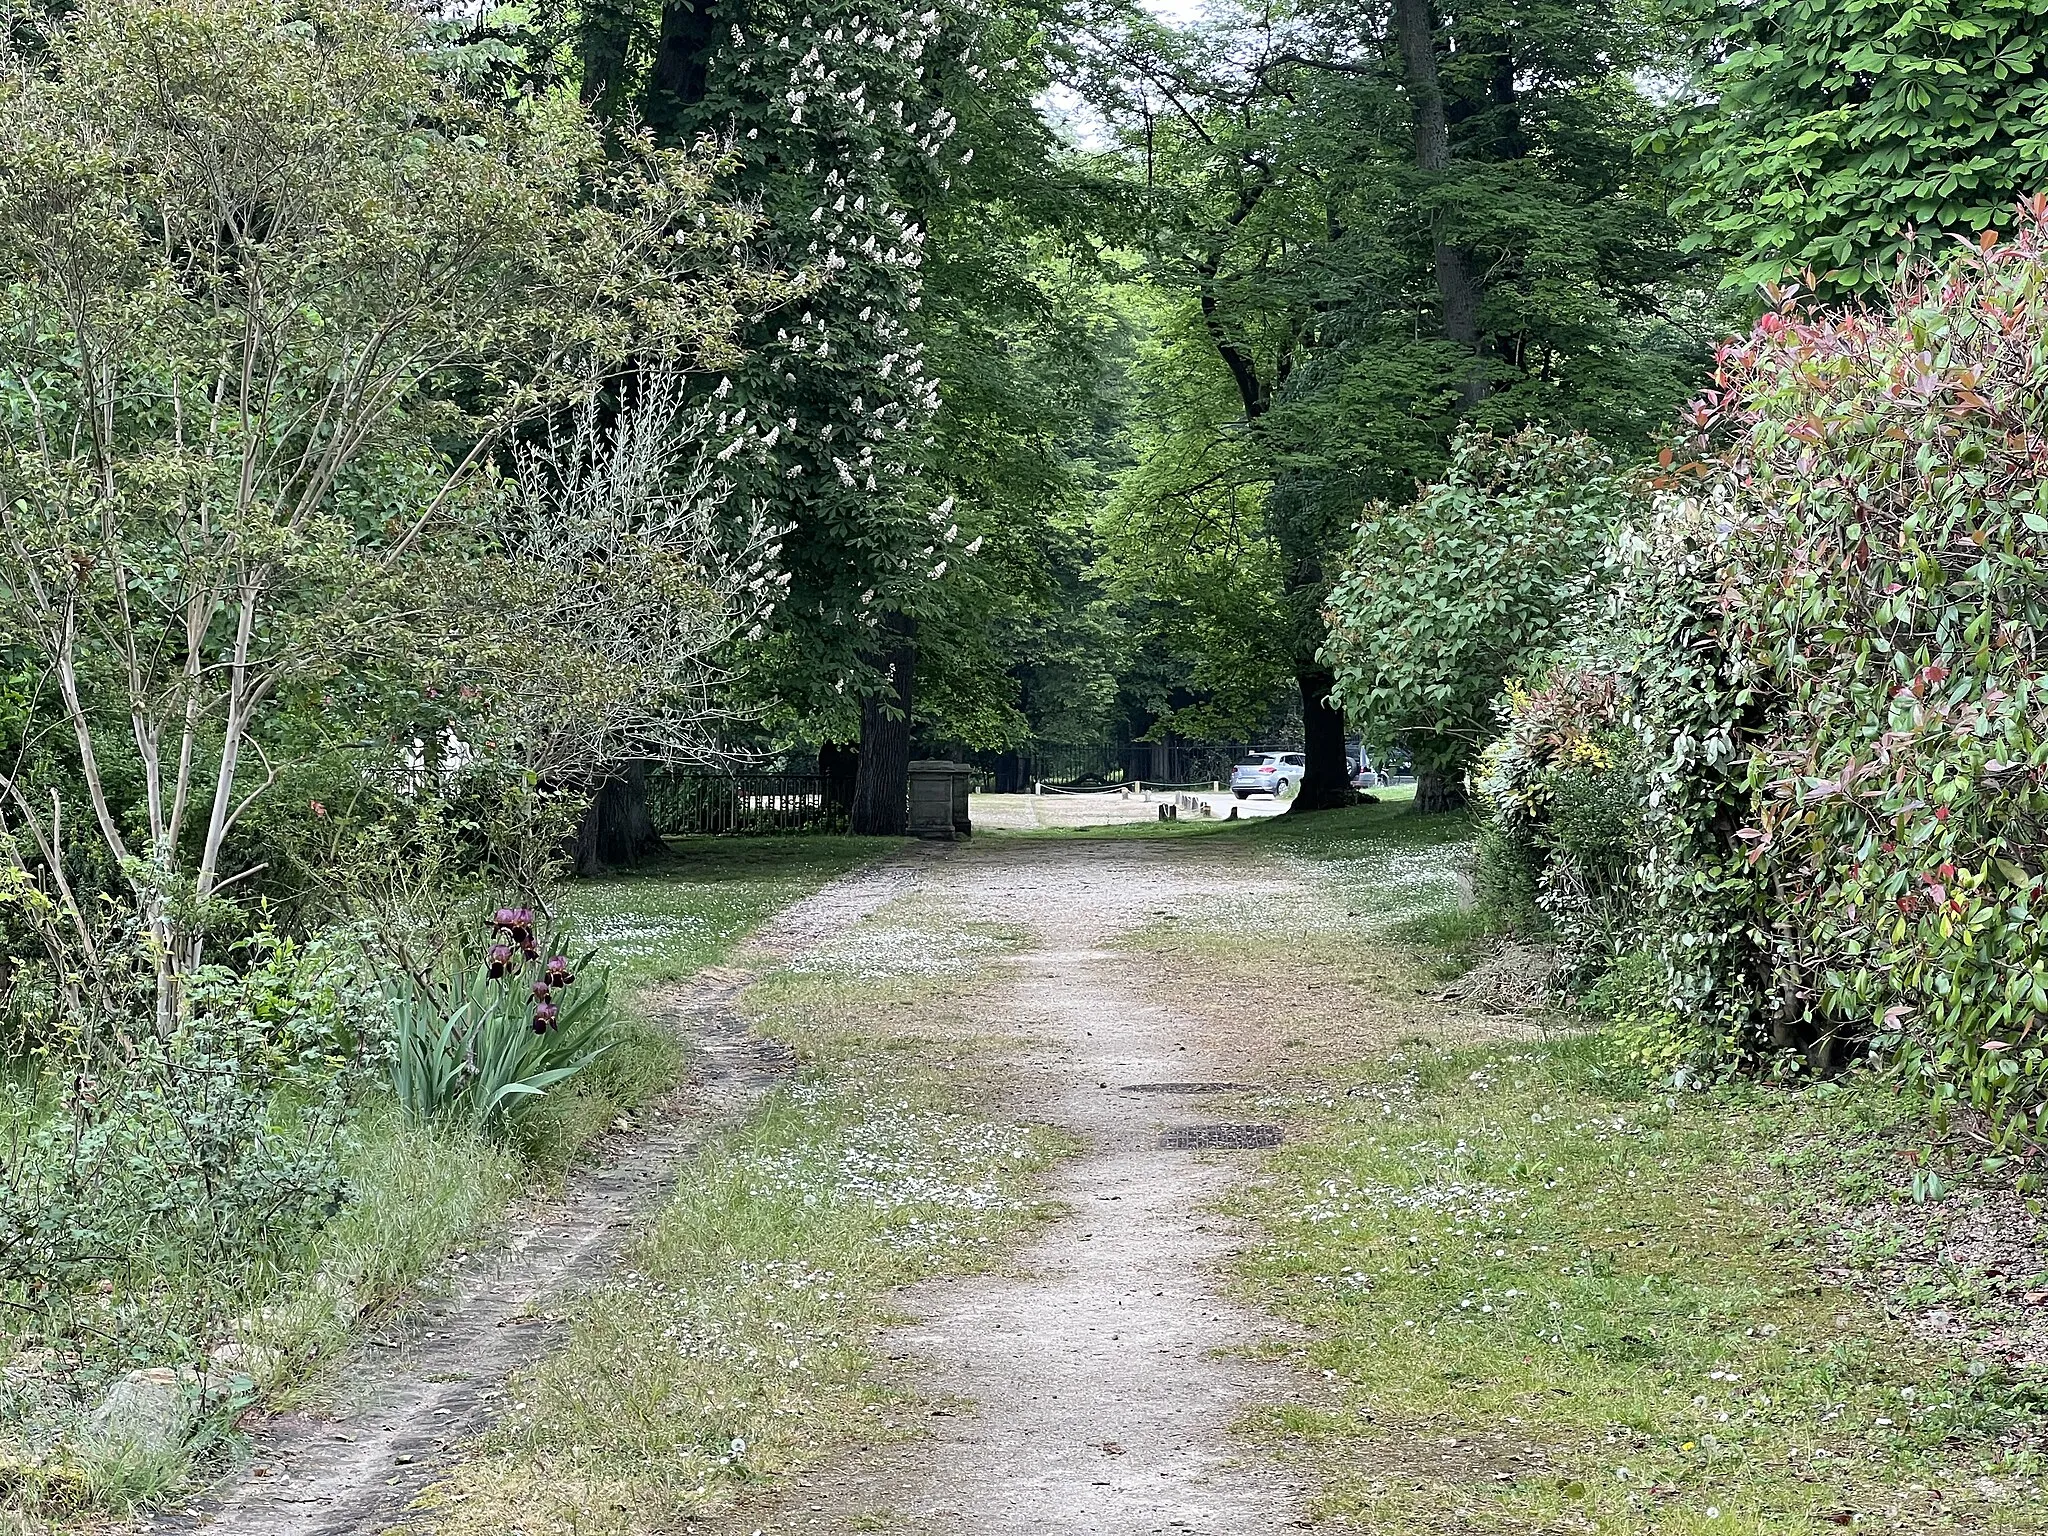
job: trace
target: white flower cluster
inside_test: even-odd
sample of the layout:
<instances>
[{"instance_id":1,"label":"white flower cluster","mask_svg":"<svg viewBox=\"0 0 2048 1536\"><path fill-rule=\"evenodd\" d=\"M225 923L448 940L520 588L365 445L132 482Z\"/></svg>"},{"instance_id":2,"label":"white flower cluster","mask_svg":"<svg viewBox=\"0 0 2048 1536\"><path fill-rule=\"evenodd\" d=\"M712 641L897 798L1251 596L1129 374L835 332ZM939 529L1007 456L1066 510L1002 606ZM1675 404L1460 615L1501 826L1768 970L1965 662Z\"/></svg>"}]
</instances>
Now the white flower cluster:
<instances>
[{"instance_id":1,"label":"white flower cluster","mask_svg":"<svg viewBox=\"0 0 2048 1536\"><path fill-rule=\"evenodd\" d=\"M820 283L809 307L756 344L766 379L719 416L720 463L744 457L784 481L809 482L832 493L876 498L861 517L900 524L880 541L874 574L897 581L941 578L950 563L916 547L929 538L908 483L919 479L942 395L909 320L922 307L926 228L909 203L928 202L950 185L949 168L972 158L949 150L961 123L938 99L934 64L950 64L959 17L880 1L849 13L828 9L744 38L761 74L781 74L767 98L766 136L812 183L809 212L794 229L785 229L797 266L808 266ZM892 603L874 604L871 588L856 607L855 621L873 627ZM971 44L958 61L973 74Z\"/></svg>"}]
</instances>

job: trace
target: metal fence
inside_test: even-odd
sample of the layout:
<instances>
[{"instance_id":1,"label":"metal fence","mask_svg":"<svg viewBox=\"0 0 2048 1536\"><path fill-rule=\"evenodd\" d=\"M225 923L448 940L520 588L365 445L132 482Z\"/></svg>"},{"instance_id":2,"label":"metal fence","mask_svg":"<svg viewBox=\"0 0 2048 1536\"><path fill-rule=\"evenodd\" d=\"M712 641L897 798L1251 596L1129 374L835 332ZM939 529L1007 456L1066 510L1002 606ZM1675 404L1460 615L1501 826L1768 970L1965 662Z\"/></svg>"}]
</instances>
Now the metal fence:
<instances>
[{"instance_id":1,"label":"metal fence","mask_svg":"<svg viewBox=\"0 0 2048 1536\"><path fill-rule=\"evenodd\" d=\"M1127 776L1119 754L1114 747L1083 748L1067 747L1038 748L1025 757L1024 775L1026 782L1039 781L1052 785L1122 783Z\"/></svg>"},{"instance_id":2,"label":"metal fence","mask_svg":"<svg viewBox=\"0 0 2048 1536\"><path fill-rule=\"evenodd\" d=\"M815 774L765 773L706 774L657 771L649 777L648 809L656 830L663 835L720 834L756 834L845 830L845 813L829 801L825 777Z\"/></svg>"}]
</instances>

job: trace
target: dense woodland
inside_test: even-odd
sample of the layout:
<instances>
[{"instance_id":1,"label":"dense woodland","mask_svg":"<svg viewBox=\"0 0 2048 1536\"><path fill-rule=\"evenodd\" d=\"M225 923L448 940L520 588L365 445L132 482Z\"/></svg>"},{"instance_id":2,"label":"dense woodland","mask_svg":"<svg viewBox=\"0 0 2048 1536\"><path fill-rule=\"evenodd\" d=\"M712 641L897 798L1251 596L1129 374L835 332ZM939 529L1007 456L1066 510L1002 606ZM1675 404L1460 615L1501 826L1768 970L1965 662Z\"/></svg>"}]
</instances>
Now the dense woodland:
<instances>
[{"instance_id":1,"label":"dense woodland","mask_svg":"<svg viewBox=\"0 0 2048 1536\"><path fill-rule=\"evenodd\" d=\"M2048 331L2041 295L2048 29L2022 4L1532 0L1221 1L1191 17L1102 0L624 0L417 12L371 0L91 0L9 8L0 58L0 1050L0 1307L92 1384L121 1365L179 1358L221 1323L211 1290L261 1296L353 1198L340 1151L370 1118L531 1149L531 1104L571 1081L629 1098L629 1028L560 915L561 881L659 855L649 773L801 760L833 784L853 833L901 834L910 759L1161 741L1294 741L1310 763L1291 815L1351 805L1346 740L1413 757L1420 813L1479 811L1479 900L1666 1079L1829 1072L1866 1058L2025 1159L2048 1131L2040 632ZM162 1274L110 1312L90 1301L114 1253Z\"/></svg>"}]
</instances>

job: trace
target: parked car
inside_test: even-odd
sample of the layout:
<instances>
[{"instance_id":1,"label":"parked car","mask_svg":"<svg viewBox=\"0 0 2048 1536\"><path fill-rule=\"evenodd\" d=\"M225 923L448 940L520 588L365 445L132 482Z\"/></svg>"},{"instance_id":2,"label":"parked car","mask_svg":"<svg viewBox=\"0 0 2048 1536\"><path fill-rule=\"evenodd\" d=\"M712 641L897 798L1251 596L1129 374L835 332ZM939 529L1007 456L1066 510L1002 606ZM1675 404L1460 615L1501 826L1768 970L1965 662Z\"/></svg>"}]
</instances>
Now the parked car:
<instances>
[{"instance_id":1,"label":"parked car","mask_svg":"<svg viewBox=\"0 0 2048 1536\"><path fill-rule=\"evenodd\" d=\"M1367 756L1361 755L1357 761L1351 764L1352 773L1350 782L1354 788L1361 790L1370 790L1380 787L1383 781L1382 776Z\"/></svg>"},{"instance_id":2,"label":"parked car","mask_svg":"<svg viewBox=\"0 0 2048 1536\"><path fill-rule=\"evenodd\" d=\"M1261 753L1233 768L1229 787L1236 798L1243 801L1253 793L1269 793L1277 798L1285 796L1292 787L1298 787L1305 770L1305 755L1298 752Z\"/></svg>"}]
</instances>

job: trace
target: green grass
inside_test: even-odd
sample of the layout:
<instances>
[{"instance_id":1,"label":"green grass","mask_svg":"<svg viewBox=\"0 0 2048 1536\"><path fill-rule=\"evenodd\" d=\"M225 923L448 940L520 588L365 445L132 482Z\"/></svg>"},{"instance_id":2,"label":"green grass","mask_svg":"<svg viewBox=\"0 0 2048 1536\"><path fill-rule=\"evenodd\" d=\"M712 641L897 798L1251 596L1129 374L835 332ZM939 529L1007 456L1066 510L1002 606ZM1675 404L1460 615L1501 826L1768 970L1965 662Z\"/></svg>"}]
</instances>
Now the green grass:
<instances>
[{"instance_id":1,"label":"green grass","mask_svg":"<svg viewBox=\"0 0 2048 1536\"><path fill-rule=\"evenodd\" d=\"M1409 1046L1362 1075L1349 1091L1289 1116L1310 1133L1280 1156L1241 1208L1265 1233L1239 1270L1251 1293L1313 1335L1303 1359L1338 1384L1341 1408L1268 1414L1263 1427L1305 1441L1328 1483L1323 1509L1375 1531L1820 1532L1850 1519L1885 1526L1908 1514L1918 1529L2038 1530L2043 1519L2031 1430L2043 1401L2040 1384L1913 1338L1887 1317L1880 1296L1834 1277L1824 1241L1833 1160L1818 1149L1867 1135L1875 1105L1847 1095L1830 1103L1731 1089L1708 1095L1645 1098L1599 1038L1454 1053ZM1798 1137L1816 1149L1796 1169L1771 1168L1771 1156Z\"/></svg>"},{"instance_id":2,"label":"green grass","mask_svg":"<svg viewBox=\"0 0 2048 1536\"><path fill-rule=\"evenodd\" d=\"M1917 1134L1884 1084L1862 1078L1796 1094L1733 1083L1706 1093L1658 1094L1603 1035L1576 1033L1457 1050L1416 1041L1333 1068L1284 1108L1293 1138L1230 1207L1258 1236L1236 1266L1241 1291L1299 1329L1292 1356L1331 1384L1331 1405L1262 1409L1246 1429L1301 1464L1323 1489L1317 1512L1350 1528L1382 1533L1582 1532L1738 1536L1860 1529L2016 1532L2048 1529L2039 1476L2044 1374L1911 1330L1888 1309L1918 1292L1978 1302L1979 1327L1997 1327L2002 1302L2048 1278L1897 1268L1883 1235L1942 1220L1908 1202L1901 1154ZM1455 846L1456 823L1388 819L1375 807L1314 839L1254 829L1321 871L1397 960L1392 982L1454 970L1480 936L1443 889L1374 890L1386 854Z\"/></svg>"},{"instance_id":3,"label":"green grass","mask_svg":"<svg viewBox=\"0 0 2048 1536\"><path fill-rule=\"evenodd\" d=\"M564 911L579 942L599 948L611 967L620 1016L610 1049L584 1072L523 1110L513 1128L515 1143L528 1163L543 1174L556 1177L574 1165L590 1142L609 1129L629 1127L635 1113L673 1087L688 1068L686 1048L662 1019L658 991L723 960L765 919L894 845L882 840L832 836L775 838L672 838L671 857L644 870L577 882L565 892Z\"/></svg>"},{"instance_id":4,"label":"green grass","mask_svg":"<svg viewBox=\"0 0 2048 1536\"><path fill-rule=\"evenodd\" d=\"M831 879L897 846L888 840L830 836L742 838L693 837L670 840L672 857L641 871L576 882L565 894L564 911L582 942L602 947L622 990L683 979L720 960L767 917L807 895Z\"/></svg>"},{"instance_id":5,"label":"green grass","mask_svg":"<svg viewBox=\"0 0 2048 1536\"><path fill-rule=\"evenodd\" d=\"M739 1123L710 1137L619 1275L574 1305L566 1344L511 1384L518 1407L497 1426L476 1457L430 1494L428 1520L444 1536L654 1536L726 1506L835 1450L916 1434L920 1415L875 1376L875 1339L895 1319L893 1292L916 1279L988 1269L1051 1212L1036 1196L1041 1170L1072 1147L1058 1132L1015 1123L995 1106L993 1052L976 1034L987 958L1022 942L1018 931L995 923L960 924L914 897L897 902L754 984L742 1001L759 1034L792 1047L800 1072Z\"/></svg>"},{"instance_id":6,"label":"green grass","mask_svg":"<svg viewBox=\"0 0 2048 1536\"><path fill-rule=\"evenodd\" d=\"M72 1432L86 1401L44 1403L0 1393L0 1506L43 1521L128 1511L178 1494L233 1446L233 1420L259 1390L276 1404L317 1390L319 1368L345 1350L360 1318L409 1306L423 1279L457 1249L480 1239L501 1217L526 1177L515 1155L482 1139L412 1123L386 1101L371 1100L346 1130L341 1162L350 1200L301 1252L285 1255L281 1270L239 1275L161 1270L152 1275L153 1295L132 1299L110 1294L110 1302L149 1308L170 1335L191 1331L200 1342L234 1347L215 1361L216 1382L190 1444L154 1454L84 1443ZM186 1364L173 1356L104 1361L96 1376L111 1377L131 1365Z\"/></svg>"}]
</instances>

